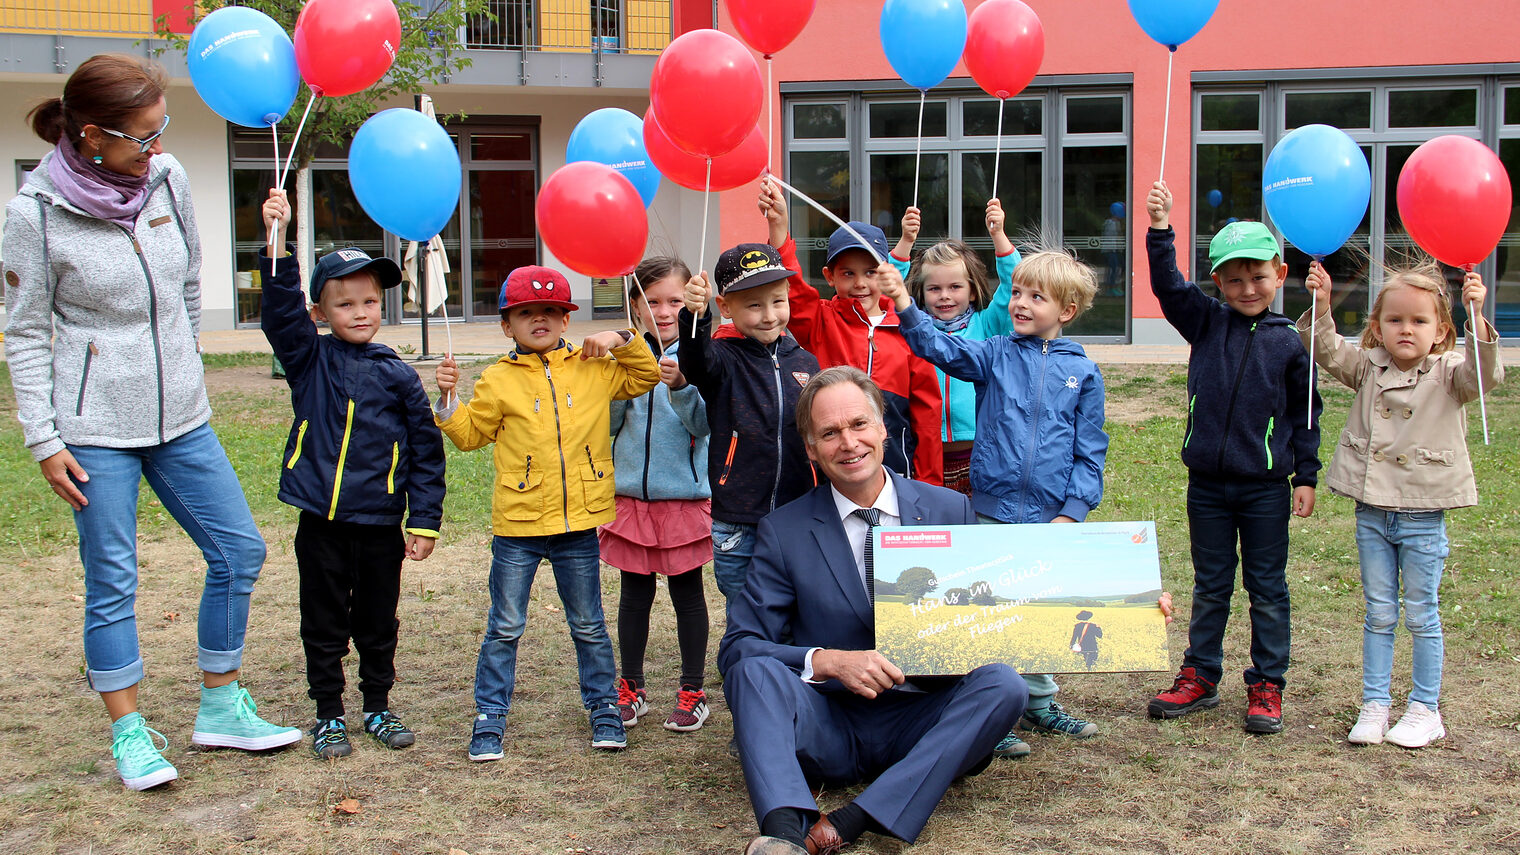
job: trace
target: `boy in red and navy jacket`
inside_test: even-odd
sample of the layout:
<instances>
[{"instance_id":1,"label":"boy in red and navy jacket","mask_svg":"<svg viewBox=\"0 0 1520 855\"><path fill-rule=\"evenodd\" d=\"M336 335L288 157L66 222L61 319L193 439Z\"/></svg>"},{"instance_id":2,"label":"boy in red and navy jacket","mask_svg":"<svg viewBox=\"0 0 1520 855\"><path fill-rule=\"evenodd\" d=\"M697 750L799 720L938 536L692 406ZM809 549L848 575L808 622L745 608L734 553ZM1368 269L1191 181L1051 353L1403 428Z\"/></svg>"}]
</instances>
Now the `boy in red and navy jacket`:
<instances>
[{"instance_id":1,"label":"boy in red and navy jacket","mask_svg":"<svg viewBox=\"0 0 1520 855\"><path fill-rule=\"evenodd\" d=\"M841 227L830 236L823 274L836 295L828 301L803 277L789 229L789 218L785 194L769 181L763 181L759 205L769 224L769 241L794 275L789 279L790 321L787 331L826 368L847 363L866 372L882 391L886 408L884 419L888 434L883 464L900 475L936 485L943 485L941 422L942 396L935 367L912 353L900 332L897 314L876 283L877 258L888 259L887 239L880 228L857 221L849 225L870 243L875 255Z\"/></svg>"}]
</instances>

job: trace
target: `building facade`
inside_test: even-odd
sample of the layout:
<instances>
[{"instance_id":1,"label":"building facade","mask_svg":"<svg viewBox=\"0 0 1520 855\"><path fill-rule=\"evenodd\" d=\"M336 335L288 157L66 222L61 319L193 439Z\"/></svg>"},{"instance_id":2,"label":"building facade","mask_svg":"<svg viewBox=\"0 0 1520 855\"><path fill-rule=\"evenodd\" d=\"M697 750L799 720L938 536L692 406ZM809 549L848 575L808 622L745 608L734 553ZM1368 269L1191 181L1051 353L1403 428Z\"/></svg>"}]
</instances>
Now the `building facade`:
<instances>
[{"instance_id":1,"label":"building facade","mask_svg":"<svg viewBox=\"0 0 1520 855\"><path fill-rule=\"evenodd\" d=\"M1347 248L1325 261L1338 282L1334 318L1343 331L1359 330L1381 281L1380 267L1411 249L1393 199L1400 167L1421 141L1454 132L1492 146L1520 185L1520 25L1512 0L1474 0L1458 15L1412 0L1373 4L1284 0L1267 9L1225 2L1201 33L1174 53L1168 104L1168 51L1142 34L1123 0L1031 1L1046 31L1042 72L1022 93L1001 103L977 89L963 68L925 95L919 134L920 93L896 78L878 43L879 0L820 0L804 33L773 59L769 116L774 171L841 217L875 222L894 238L903 209L916 197L925 219L919 247L951 234L990 254L981 216L995 177L1014 241L1068 246L1097 269L1102 287L1094 308L1068 330L1074 337L1097 342L1176 343L1146 284L1144 198L1162 167L1178 202L1172 216L1181 245L1194 248L1182 267L1205 284L1207 239L1230 219L1266 219L1259 186L1265 157L1288 130L1317 121L1343 128L1362 146L1373 175L1372 206ZM538 185L564 161L565 142L580 117L607 105L644 113L654 58L673 36L704 26L734 32L725 5L706 0L490 0L491 16L476 18L456 36L474 64L431 91L448 130L458 144L465 175L459 213L443 234L449 262L449 317L494 319L496 290L512 266L557 262L535 236L532 207ZM205 254L206 326L215 329L258 323L259 287L253 259L261 240L257 205L274 176L268 133L231 127L206 109L190 86L181 55L167 53L174 124L165 144L190 171ZM154 18L178 13L184 0L10 0L0 13L0 144L0 193L8 198L47 147L24 124L28 108L54 94L79 61L102 51L148 52ZM713 260L721 247L765 237L752 185L718 195L704 225L702 196L666 181L650 210L651 250ZM316 252L349 244L401 258L401 242L365 217L349 190L342 148L320 151L296 216L309 218ZM1520 222L1518 217L1481 270L1490 284L1488 313L1506 338L1520 338ZM792 224L804 266L816 284L831 222L795 201ZM619 285L571 276L583 314L622 312ZM1289 285L1279 293L1280 309L1293 315L1307 307L1305 256L1288 249ZM397 293L386 308L393 323L416 319L416 310Z\"/></svg>"}]
</instances>

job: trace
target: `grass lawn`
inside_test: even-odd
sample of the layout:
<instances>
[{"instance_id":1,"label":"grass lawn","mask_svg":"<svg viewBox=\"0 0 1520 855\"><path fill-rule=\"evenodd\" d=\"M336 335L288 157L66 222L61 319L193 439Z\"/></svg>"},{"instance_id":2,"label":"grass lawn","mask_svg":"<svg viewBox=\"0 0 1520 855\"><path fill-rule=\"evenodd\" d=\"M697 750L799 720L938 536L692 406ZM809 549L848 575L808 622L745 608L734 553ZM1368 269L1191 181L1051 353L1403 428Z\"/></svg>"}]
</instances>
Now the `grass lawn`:
<instances>
[{"instance_id":1,"label":"grass lawn","mask_svg":"<svg viewBox=\"0 0 1520 855\"><path fill-rule=\"evenodd\" d=\"M658 726L672 704L678 668L673 619L664 594L656 604L647 669L653 712L620 755L592 753L576 687L573 650L549 573L541 574L533 594L503 762L471 765L466 759L475 660L487 605L490 455L450 451L445 541L430 560L405 568L394 707L419 734L416 747L393 753L358 735L350 759L319 764L302 745L267 756L189 746L196 701L195 618L203 566L192 544L146 490L141 501L139 627L148 673L140 695L143 713L166 737L181 780L151 793L125 792L115 773L104 710L82 677L82 583L69 510L46 487L24 447L8 387L0 395L0 480L10 484L0 532L0 853L375 853L737 853L756 829L739 767L726 753L732 723L710 667L714 715L697 734L675 734ZM914 848L870 835L849 852L1295 853L1520 852L1520 602L1514 571L1520 548L1520 392L1511 384L1487 402L1493 445L1483 446L1477 409L1470 409L1470 441L1482 503L1448 515L1451 550L1443 592L1447 658L1442 709L1450 736L1430 749L1354 748L1343 741L1360 701L1360 595L1351 503L1322 491L1313 518L1293 521L1290 570L1295 632L1283 734L1253 738L1240 730L1248 637L1243 593L1234 602L1220 709L1164 724L1145 718L1145 701L1171 681L1168 674L1074 676L1063 680L1062 703L1100 726L1096 739L1033 737L1030 759L1002 762L953 788ZM270 547L247 635L245 681L269 719L308 729L314 710L306 695L292 541L295 513L274 498L289 413L285 385L268 378L268 356L207 357L214 421ZM1165 583L1177 595L1181 619L1169 629L1172 661L1181 661L1191 580L1184 501L1186 474L1178 460L1184 398L1182 367L1107 365L1110 446L1105 500L1093 518L1155 520ZM1325 383L1327 458L1352 396ZM1408 691L1409 639L1399 629L1394 697ZM708 584L715 653L722 612L721 596ZM824 809L840 806L856 790L821 792ZM617 573L605 573L605 600L616 613ZM353 658L349 658L350 710L359 709Z\"/></svg>"}]
</instances>

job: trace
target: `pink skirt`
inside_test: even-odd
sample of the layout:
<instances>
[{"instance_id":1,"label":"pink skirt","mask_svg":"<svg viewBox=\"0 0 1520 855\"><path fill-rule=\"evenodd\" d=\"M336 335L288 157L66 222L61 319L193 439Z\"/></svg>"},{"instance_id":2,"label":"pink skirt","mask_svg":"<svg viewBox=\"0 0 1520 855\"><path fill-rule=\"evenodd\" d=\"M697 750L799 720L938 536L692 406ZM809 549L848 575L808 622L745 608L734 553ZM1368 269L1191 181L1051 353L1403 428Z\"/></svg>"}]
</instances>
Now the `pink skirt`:
<instances>
[{"instance_id":1,"label":"pink skirt","mask_svg":"<svg viewBox=\"0 0 1520 855\"><path fill-rule=\"evenodd\" d=\"M675 575L699 568L712 559L710 499L647 501L621 495L616 497L615 520L599 529L601 560L622 571L641 574Z\"/></svg>"}]
</instances>

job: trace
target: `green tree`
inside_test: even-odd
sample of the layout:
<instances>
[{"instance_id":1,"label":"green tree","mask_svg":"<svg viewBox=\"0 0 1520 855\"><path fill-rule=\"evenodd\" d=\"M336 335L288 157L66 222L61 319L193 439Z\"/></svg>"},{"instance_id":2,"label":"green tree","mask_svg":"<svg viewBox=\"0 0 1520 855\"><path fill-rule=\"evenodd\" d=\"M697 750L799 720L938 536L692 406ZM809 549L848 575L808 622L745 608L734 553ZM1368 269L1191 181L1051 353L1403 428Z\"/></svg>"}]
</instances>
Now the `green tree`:
<instances>
[{"instance_id":1,"label":"green tree","mask_svg":"<svg viewBox=\"0 0 1520 855\"><path fill-rule=\"evenodd\" d=\"M910 602L920 600L931 591L937 588L937 578L933 571L927 567L915 566L904 570L895 583L898 592Z\"/></svg>"},{"instance_id":2,"label":"green tree","mask_svg":"<svg viewBox=\"0 0 1520 855\"><path fill-rule=\"evenodd\" d=\"M970 605L972 602L972 593L966 588L959 587L946 590L941 597L942 601L947 605Z\"/></svg>"}]
</instances>

